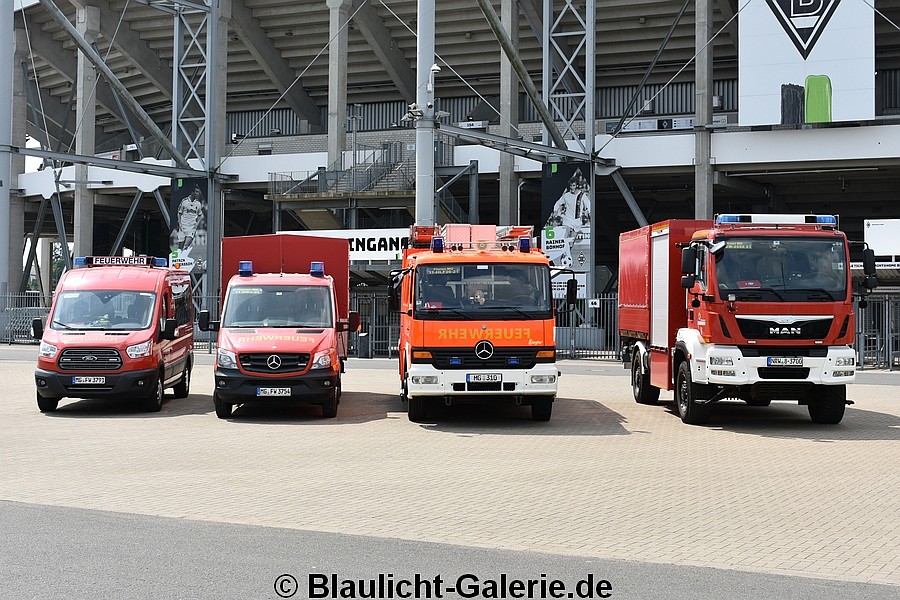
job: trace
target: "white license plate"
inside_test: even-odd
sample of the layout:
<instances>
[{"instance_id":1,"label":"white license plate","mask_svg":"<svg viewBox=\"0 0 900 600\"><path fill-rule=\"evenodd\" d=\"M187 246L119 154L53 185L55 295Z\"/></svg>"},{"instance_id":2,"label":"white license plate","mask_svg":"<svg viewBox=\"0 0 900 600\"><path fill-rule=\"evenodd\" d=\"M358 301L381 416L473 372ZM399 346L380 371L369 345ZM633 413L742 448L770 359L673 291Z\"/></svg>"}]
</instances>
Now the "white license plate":
<instances>
[{"instance_id":1,"label":"white license plate","mask_svg":"<svg viewBox=\"0 0 900 600\"><path fill-rule=\"evenodd\" d=\"M259 387L257 390L257 397L268 396L290 396L291 392L290 388L284 387L274 388L270 388Z\"/></svg>"},{"instance_id":2,"label":"white license plate","mask_svg":"<svg viewBox=\"0 0 900 600\"><path fill-rule=\"evenodd\" d=\"M767 357L767 366L803 366L803 357Z\"/></svg>"},{"instance_id":3,"label":"white license plate","mask_svg":"<svg viewBox=\"0 0 900 600\"><path fill-rule=\"evenodd\" d=\"M84 384L88 384L99 385L105 384L105 376L72 376L72 385Z\"/></svg>"},{"instance_id":4,"label":"white license plate","mask_svg":"<svg viewBox=\"0 0 900 600\"><path fill-rule=\"evenodd\" d=\"M494 383L502 381L502 375L499 373L480 373L478 374L467 374L466 378L467 382L474 383Z\"/></svg>"}]
</instances>

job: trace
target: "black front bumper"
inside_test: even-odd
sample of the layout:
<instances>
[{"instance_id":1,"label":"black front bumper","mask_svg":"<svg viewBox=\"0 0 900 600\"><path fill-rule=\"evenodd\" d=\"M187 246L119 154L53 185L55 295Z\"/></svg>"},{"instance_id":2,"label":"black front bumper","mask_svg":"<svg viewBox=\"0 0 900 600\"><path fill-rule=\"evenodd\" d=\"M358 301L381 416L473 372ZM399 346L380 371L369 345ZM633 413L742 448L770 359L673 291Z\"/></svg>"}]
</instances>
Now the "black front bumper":
<instances>
[{"instance_id":1,"label":"black front bumper","mask_svg":"<svg viewBox=\"0 0 900 600\"><path fill-rule=\"evenodd\" d=\"M63 373L36 369L34 374L37 393L45 398L106 398L119 396L125 399L130 399L147 396L153 388L158 371L154 369L113 373L75 373L67 372ZM105 382L101 384L73 384L73 377L81 376L100 376L105 378Z\"/></svg>"},{"instance_id":2,"label":"black front bumper","mask_svg":"<svg viewBox=\"0 0 900 600\"><path fill-rule=\"evenodd\" d=\"M313 371L305 375L273 379L250 376L236 370L215 369L215 390L220 401L233 404L262 403L291 403L322 404L339 384L339 374L328 370L320 374ZM262 396L257 392L261 388L290 388L290 396Z\"/></svg>"}]
</instances>

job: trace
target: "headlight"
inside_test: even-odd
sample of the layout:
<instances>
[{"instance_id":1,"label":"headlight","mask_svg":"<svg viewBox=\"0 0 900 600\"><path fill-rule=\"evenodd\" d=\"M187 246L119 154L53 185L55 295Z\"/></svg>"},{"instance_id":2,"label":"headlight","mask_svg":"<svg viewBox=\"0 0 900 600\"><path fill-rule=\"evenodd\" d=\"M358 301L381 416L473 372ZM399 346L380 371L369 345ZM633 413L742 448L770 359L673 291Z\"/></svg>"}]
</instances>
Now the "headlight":
<instances>
[{"instance_id":1,"label":"headlight","mask_svg":"<svg viewBox=\"0 0 900 600\"><path fill-rule=\"evenodd\" d=\"M536 384L551 384L556 382L556 375L531 375L531 383Z\"/></svg>"},{"instance_id":2,"label":"headlight","mask_svg":"<svg viewBox=\"0 0 900 600\"><path fill-rule=\"evenodd\" d=\"M330 368L332 365L332 358L330 350L326 350L318 352L314 356L313 361L311 369L317 369Z\"/></svg>"},{"instance_id":3,"label":"headlight","mask_svg":"<svg viewBox=\"0 0 900 600\"><path fill-rule=\"evenodd\" d=\"M839 357L835 359L835 366L855 366L855 357Z\"/></svg>"},{"instance_id":4,"label":"headlight","mask_svg":"<svg viewBox=\"0 0 900 600\"><path fill-rule=\"evenodd\" d=\"M126 352L129 357L133 359L141 358L150 354L152 347L152 340L145 341L146 342L130 346L126 348Z\"/></svg>"},{"instance_id":5,"label":"headlight","mask_svg":"<svg viewBox=\"0 0 900 600\"><path fill-rule=\"evenodd\" d=\"M733 366L733 357L714 356L710 356L709 359L709 364L719 366Z\"/></svg>"},{"instance_id":6,"label":"headlight","mask_svg":"<svg viewBox=\"0 0 900 600\"><path fill-rule=\"evenodd\" d=\"M238 367L235 353L229 350L221 348L218 348L217 353L217 366L221 368L232 369L237 369Z\"/></svg>"},{"instance_id":7,"label":"headlight","mask_svg":"<svg viewBox=\"0 0 900 600\"><path fill-rule=\"evenodd\" d=\"M436 385L439 383L437 375L414 375L410 378L412 384L417 385Z\"/></svg>"},{"instance_id":8,"label":"headlight","mask_svg":"<svg viewBox=\"0 0 900 600\"><path fill-rule=\"evenodd\" d=\"M40 344L39 356L50 359L54 358L58 350L56 346L42 341Z\"/></svg>"}]
</instances>

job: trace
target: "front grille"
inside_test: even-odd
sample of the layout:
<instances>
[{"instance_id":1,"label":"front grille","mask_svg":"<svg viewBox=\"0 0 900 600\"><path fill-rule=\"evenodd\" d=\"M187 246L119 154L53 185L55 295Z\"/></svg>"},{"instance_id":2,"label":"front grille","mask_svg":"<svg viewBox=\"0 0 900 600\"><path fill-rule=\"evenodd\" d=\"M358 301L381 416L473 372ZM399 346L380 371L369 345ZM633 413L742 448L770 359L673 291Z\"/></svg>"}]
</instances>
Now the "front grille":
<instances>
[{"instance_id":1,"label":"front grille","mask_svg":"<svg viewBox=\"0 0 900 600\"><path fill-rule=\"evenodd\" d=\"M824 339L830 330L833 318L809 321L800 321L792 324L786 325L767 320L753 320L737 318L740 331L744 338L749 339L789 340L812 339Z\"/></svg>"},{"instance_id":2,"label":"front grille","mask_svg":"<svg viewBox=\"0 0 900 600\"><path fill-rule=\"evenodd\" d=\"M310 353L250 353L240 355L240 361L241 367L246 371L251 372L275 374L302 371L306 369L310 360ZM272 357L276 357L281 364L276 368L271 368L270 364Z\"/></svg>"},{"instance_id":3,"label":"front grille","mask_svg":"<svg viewBox=\"0 0 900 600\"><path fill-rule=\"evenodd\" d=\"M815 348L801 347L771 346L757 346L749 347L743 346L739 348L743 357L775 356L784 357L808 357L823 358L827 356L828 351L828 347L813 347Z\"/></svg>"},{"instance_id":4,"label":"front grille","mask_svg":"<svg viewBox=\"0 0 900 600\"><path fill-rule=\"evenodd\" d=\"M493 356L483 361L475 355L474 346L468 348L446 349L431 349L433 359L429 361L413 361L417 362L430 362L436 368L442 370L506 369L510 368L521 369L532 369L538 361L536 357L538 349L530 348L494 348Z\"/></svg>"},{"instance_id":5,"label":"front grille","mask_svg":"<svg viewBox=\"0 0 900 600\"><path fill-rule=\"evenodd\" d=\"M121 369L123 362L117 349L107 348L71 348L63 350L58 361L59 369L70 371L108 371Z\"/></svg>"},{"instance_id":6,"label":"front grille","mask_svg":"<svg viewBox=\"0 0 900 600\"><path fill-rule=\"evenodd\" d=\"M808 378L810 369L797 367L761 367L757 369L760 379L793 379L804 380Z\"/></svg>"}]
</instances>

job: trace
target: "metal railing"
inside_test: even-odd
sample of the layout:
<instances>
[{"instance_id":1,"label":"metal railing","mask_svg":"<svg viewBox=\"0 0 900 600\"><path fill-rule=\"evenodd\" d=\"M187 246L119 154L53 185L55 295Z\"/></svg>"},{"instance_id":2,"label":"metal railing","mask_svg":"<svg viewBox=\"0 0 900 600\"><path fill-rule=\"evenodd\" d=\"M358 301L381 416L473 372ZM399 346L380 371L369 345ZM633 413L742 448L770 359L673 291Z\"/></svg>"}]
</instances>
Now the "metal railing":
<instances>
[{"instance_id":1,"label":"metal railing","mask_svg":"<svg viewBox=\"0 0 900 600\"><path fill-rule=\"evenodd\" d=\"M617 314L617 295L610 294L591 299L578 301L574 311L557 313L556 334L558 356L567 359L620 359ZM870 295L866 309L856 308L856 345L860 368L900 369L900 294ZM397 356L399 333L399 314L389 311L387 294L355 291L351 295L351 309L360 312L361 330L350 335L350 355L366 358ZM35 293L0 295L0 344L37 344L31 333L32 319L41 317L46 325L51 299ZM216 343L216 332L202 332L195 326L195 350L213 353ZM195 297L195 307L209 310L213 319L218 319L219 299L215 296Z\"/></svg>"}]
</instances>

